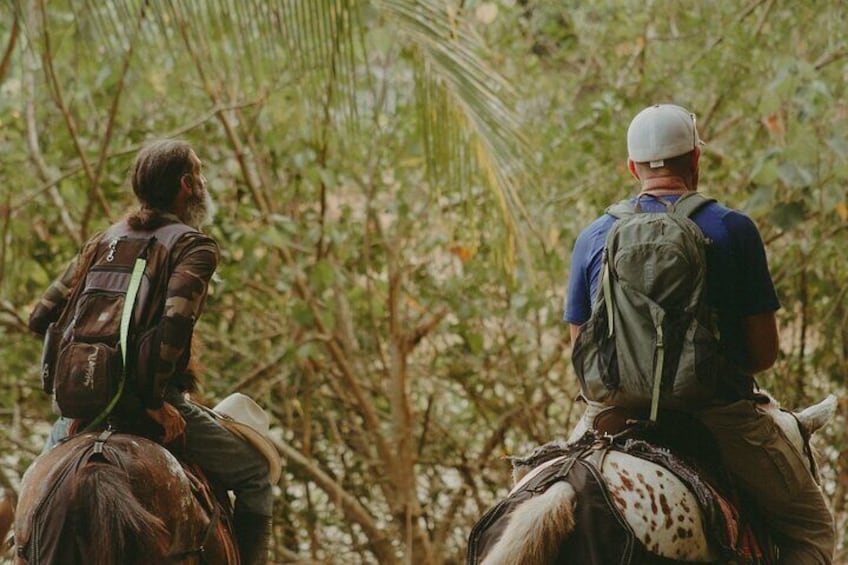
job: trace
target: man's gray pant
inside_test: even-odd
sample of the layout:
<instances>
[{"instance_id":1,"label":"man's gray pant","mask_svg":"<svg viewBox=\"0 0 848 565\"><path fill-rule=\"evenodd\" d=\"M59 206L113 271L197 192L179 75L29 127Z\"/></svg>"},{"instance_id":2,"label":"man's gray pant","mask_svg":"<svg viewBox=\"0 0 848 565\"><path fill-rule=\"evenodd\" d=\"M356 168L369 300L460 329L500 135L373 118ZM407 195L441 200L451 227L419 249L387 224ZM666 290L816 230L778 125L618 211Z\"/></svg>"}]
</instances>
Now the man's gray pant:
<instances>
[{"instance_id":1,"label":"man's gray pant","mask_svg":"<svg viewBox=\"0 0 848 565\"><path fill-rule=\"evenodd\" d=\"M184 452L187 459L197 464L207 473L213 476L225 488L234 492L236 499L236 514L249 513L268 517L272 516L273 504L268 462L259 451L224 427L206 410L187 399L184 394L175 389L168 387L164 400L176 408L186 421Z\"/></svg>"},{"instance_id":2,"label":"man's gray pant","mask_svg":"<svg viewBox=\"0 0 848 565\"><path fill-rule=\"evenodd\" d=\"M232 491L236 497L236 514L248 513L268 517L272 516L273 504L268 462L259 451L224 427L205 409L188 400L183 393L169 387L166 392L165 400L179 411L186 423L183 451L186 458L199 466L226 489ZM43 452L48 450L66 436L69 419L60 418L54 423Z\"/></svg>"}]
</instances>

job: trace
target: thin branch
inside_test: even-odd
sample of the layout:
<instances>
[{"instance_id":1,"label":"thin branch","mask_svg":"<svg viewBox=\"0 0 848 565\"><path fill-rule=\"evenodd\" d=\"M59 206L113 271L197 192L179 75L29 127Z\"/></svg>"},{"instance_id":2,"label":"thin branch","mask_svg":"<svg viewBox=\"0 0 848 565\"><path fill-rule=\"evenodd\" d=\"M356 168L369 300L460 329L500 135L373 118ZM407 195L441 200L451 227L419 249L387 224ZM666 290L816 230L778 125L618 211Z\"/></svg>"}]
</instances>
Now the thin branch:
<instances>
[{"instance_id":1,"label":"thin branch","mask_svg":"<svg viewBox=\"0 0 848 565\"><path fill-rule=\"evenodd\" d=\"M49 168L43 156L39 142L39 136L36 119L35 98L36 87L34 74L35 62L32 58L32 50L25 50L24 87L26 92L25 111L24 117L26 130L26 138L30 157L41 180L47 182L47 189L55 207L59 212L61 224L73 242L79 247L82 243L83 239L69 212L68 208L56 186L60 180L51 180ZM13 204L10 209L13 213L18 209ZM35 15L31 13L30 17L34 19Z\"/></svg>"},{"instance_id":2,"label":"thin branch","mask_svg":"<svg viewBox=\"0 0 848 565\"><path fill-rule=\"evenodd\" d=\"M0 215L2 215L3 223L2 229L0 232L0 289L2 289L5 278L5 272L7 245L7 240L11 222L11 208L10 206L11 194L7 194L6 203L1 205L0 206Z\"/></svg>"},{"instance_id":3,"label":"thin branch","mask_svg":"<svg viewBox=\"0 0 848 565\"><path fill-rule=\"evenodd\" d=\"M449 312L447 307L443 306L417 326L414 329L406 338L404 348L407 352L410 351L440 323Z\"/></svg>"},{"instance_id":4,"label":"thin branch","mask_svg":"<svg viewBox=\"0 0 848 565\"><path fill-rule=\"evenodd\" d=\"M334 338L325 342L325 347L339 370L344 382L356 400L356 404L362 412L364 419L376 445L381 461L392 461L394 456L386 443L381 430L380 421L373 402L370 397L365 395L356 378L355 373L343 349ZM318 334L329 334L321 317L322 310L314 298L302 275L298 272L294 278L294 286L298 295L309 306ZM278 250L290 266L295 267L296 263L288 248Z\"/></svg>"},{"instance_id":5,"label":"thin branch","mask_svg":"<svg viewBox=\"0 0 848 565\"><path fill-rule=\"evenodd\" d=\"M11 32L2 59L0 62L0 83L2 83L11 62L12 55L17 44L20 29L18 12L15 11Z\"/></svg>"},{"instance_id":6,"label":"thin branch","mask_svg":"<svg viewBox=\"0 0 848 565\"><path fill-rule=\"evenodd\" d=\"M6 441L7 441L15 447L20 450L28 454L33 456L37 456L40 454L41 450L34 447L16 438L7 429L2 429L2 433Z\"/></svg>"},{"instance_id":7,"label":"thin branch","mask_svg":"<svg viewBox=\"0 0 848 565\"><path fill-rule=\"evenodd\" d=\"M140 30L145 17L147 0L142 5L140 14L125 54L123 64L111 105L106 124L106 128L102 138L100 151L95 169L92 185L92 193L99 187L107 158L110 141L113 133L117 114L129 71L135 44L135 40ZM82 227L85 232L93 210L93 199L90 199L81 222Z\"/></svg>"},{"instance_id":8,"label":"thin branch","mask_svg":"<svg viewBox=\"0 0 848 565\"><path fill-rule=\"evenodd\" d=\"M257 207L264 217L270 216L270 207L264 195L257 185L247 161L244 146L233 125L224 112L218 112L216 116L221 124L234 151L246 184ZM197 50L188 33L189 24L182 15L174 10L173 15L178 21L178 25L185 47L195 64L195 68L202 82L207 95L215 106L220 105L219 96L220 91L214 88L211 80L205 71L205 66L199 55Z\"/></svg>"},{"instance_id":9,"label":"thin branch","mask_svg":"<svg viewBox=\"0 0 848 565\"><path fill-rule=\"evenodd\" d=\"M837 61L847 56L848 56L848 49L843 45L840 49L826 54L822 56L815 62L814 67L817 71L832 63Z\"/></svg>"},{"instance_id":10,"label":"thin branch","mask_svg":"<svg viewBox=\"0 0 848 565\"><path fill-rule=\"evenodd\" d=\"M476 460L471 465L470 473L463 473L465 484L458 487L451 498L449 508L459 508L467 495L467 487L474 493L478 490L474 480L480 475L480 471L491 462L491 455L495 448L502 443L507 432L512 426L513 422L523 411L523 407L516 407L504 413L477 456ZM453 529L453 524L458 513L447 513L441 523L437 526L433 535L434 542L437 546L443 545L448 534Z\"/></svg>"},{"instance_id":11,"label":"thin branch","mask_svg":"<svg viewBox=\"0 0 848 565\"><path fill-rule=\"evenodd\" d=\"M755 31L754 35L757 36L761 34L770 13L775 4L775 0L769 0L765 8L761 14L759 19L755 27Z\"/></svg>"},{"instance_id":12,"label":"thin branch","mask_svg":"<svg viewBox=\"0 0 848 565\"><path fill-rule=\"evenodd\" d=\"M327 494L329 498L343 513L347 519L351 520L360 526L368 539L375 556L380 563L391 564L397 561L394 554L391 541L385 530L378 526L366 508L327 473L313 463L311 459L305 456L296 448L281 440L275 440L274 444L289 465L294 465L305 471L316 484Z\"/></svg>"},{"instance_id":13,"label":"thin branch","mask_svg":"<svg viewBox=\"0 0 848 565\"><path fill-rule=\"evenodd\" d=\"M760 6L767 0L753 0L749 5L742 10L735 20L732 25L724 26L723 30L734 29L753 13ZM698 57L690 64L694 66L703 58L708 56L712 56L713 50L724 41L726 35L720 34L704 49L700 53ZM765 16L769 11L774 0L769 0L770 5L766 8L765 13L756 24L754 36L760 33L765 21Z\"/></svg>"},{"instance_id":14,"label":"thin branch","mask_svg":"<svg viewBox=\"0 0 848 565\"><path fill-rule=\"evenodd\" d=\"M173 138L178 137L204 124L219 113L223 111L251 106L261 102L259 100L230 105L214 107L201 116L181 127L163 134L162 138ZM62 181L84 171L83 165L77 165L59 176L47 182L24 196L10 207L13 213L25 207L29 202L57 185ZM142 142L108 153L105 158L109 160L137 153L147 142Z\"/></svg>"},{"instance_id":15,"label":"thin branch","mask_svg":"<svg viewBox=\"0 0 848 565\"><path fill-rule=\"evenodd\" d=\"M87 158L79 135L76 123L63 98L62 89L53 66L53 56L50 39L45 0L40 0L38 4L40 11L43 28L44 50L42 58L44 68L50 87L50 91L56 105L62 114L70 135L90 183L92 196L97 199L105 215L108 219L112 218L109 206L104 194L96 182L95 175Z\"/></svg>"},{"instance_id":16,"label":"thin branch","mask_svg":"<svg viewBox=\"0 0 848 565\"><path fill-rule=\"evenodd\" d=\"M25 334L29 334L30 333L27 322L22 318L13 304L9 301L5 299L0 299L0 312L9 318L6 320L0 318L0 322L6 327Z\"/></svg>"}]
</instances>

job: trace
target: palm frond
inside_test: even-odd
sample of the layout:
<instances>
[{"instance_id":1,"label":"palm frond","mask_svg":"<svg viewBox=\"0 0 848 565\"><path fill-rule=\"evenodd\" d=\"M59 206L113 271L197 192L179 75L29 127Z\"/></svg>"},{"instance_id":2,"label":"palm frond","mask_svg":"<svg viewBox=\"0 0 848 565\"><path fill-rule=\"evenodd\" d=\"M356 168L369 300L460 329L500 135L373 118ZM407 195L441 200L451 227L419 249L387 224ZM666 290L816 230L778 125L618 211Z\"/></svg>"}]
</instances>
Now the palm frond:
<instances>
[{"instance_id":1,"label":"palm frond","mask_svg":"<svg viewBox=\"0 0 848 565\"><path fill-rule=\"evenodd\" d=\"M511 242L515 242L520 219L529 224L516 186L527 178L525 166L529 153L514 106L515 94L509 83L482 60L483 47L443 1L431 0L244 0L116 0L104 3L97 0L69 0L75 7L79 24L113 49L126 49L133 23L144 17L138 58L157 49L188 50L203 73L221 91L261 94L296 84L302 93L296 102L310 108L305 113L335 120L343 131L357 127L361 106L361 84L369 79L369 54L362 39L373 25L388 25L414 67L420 124L431 185L452 191L468 191L481 185L491 190Z\"/></svg>"}]
</instances>

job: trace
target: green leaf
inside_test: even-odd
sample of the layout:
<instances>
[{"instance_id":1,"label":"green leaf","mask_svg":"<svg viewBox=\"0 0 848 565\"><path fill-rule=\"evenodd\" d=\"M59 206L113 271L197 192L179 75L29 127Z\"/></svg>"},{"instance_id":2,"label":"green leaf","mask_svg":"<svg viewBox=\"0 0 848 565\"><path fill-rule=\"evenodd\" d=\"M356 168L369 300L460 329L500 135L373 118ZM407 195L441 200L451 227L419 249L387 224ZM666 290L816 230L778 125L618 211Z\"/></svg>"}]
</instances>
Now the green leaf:
<instances>
[{"instance_id":1,"label":"green leaf","mask_svg":"<svg viewBox=\"0 0 848 565\"><path fill-rule=\"evenodd\" d=\"M464 337L466 344L472 354L476 355L481 353L483 350L484 338L481 334L477 333L466 333Z\"/></svg>"},{"instance_id":2,"label":"green leaf","mask_svg":"<svg viewBox=\"0 0 848 565\"><path fill-rule=\"evenodd\" d=\"M775 207L770 215L771 220L781 229L787 231L793 229L804 221L806 217L805 207L800 203L794 202L792 203L785 203L779 204Z\"/></svg>"},{"instance_id":3,"label":"green leaf","mask_svg":"<svg viewBox=\"0 0 848 565\"><path fill-rule=\"evenodd\" d=\"M314 326L314 317L309 306L301 302L298 302L293 305L291 313L294 321L302 327L309 328Z\"/></svg>"},{"instance_id":4,"label":"green leaf","mask_svg":"<svg viewBox=\"0 0 848 565\"><path fill-rule=\"evenodd\" d=\"M310 282L314 285L322 289L326 289L332 287L335 277L335 271L333 266L328 260L321 260L314 265L310 271L309 276Z\"/></svg>"},{"instance_id":5,"label":"green leaf","mask_svg":"<svg viewBox=\"0 0 848 565\"><path fill-rule=\"evenodd\" d=\"M794 162L786 161L777 166L777 173L779 178L787 187L794 188L801 188L810 186L813 181L813 176L810 171Z\"/></svg>"}]
</instances>

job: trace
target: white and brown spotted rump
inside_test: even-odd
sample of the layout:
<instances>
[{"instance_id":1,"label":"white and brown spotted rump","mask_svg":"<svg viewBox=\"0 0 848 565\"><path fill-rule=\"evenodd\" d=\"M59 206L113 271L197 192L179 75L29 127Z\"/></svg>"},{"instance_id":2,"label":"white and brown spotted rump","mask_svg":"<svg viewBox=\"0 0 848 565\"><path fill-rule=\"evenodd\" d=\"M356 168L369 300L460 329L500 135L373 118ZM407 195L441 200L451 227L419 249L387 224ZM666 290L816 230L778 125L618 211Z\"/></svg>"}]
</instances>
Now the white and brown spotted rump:
<instances>
[{"instance_id":1,"label":"white and brown spotted rump","mask_svg":"<svg viewBox=\"0 0 848 565\"><path fill-rule=\"evenodd\" d=\"M697 499L681 482L676 476L660 466L623 453L612 451L605 459L602 470L609 491L616 506L630 525L636 538L651 552L658 555L684 561L712 561L717 557L703 535L704 523Z\"/></svg>"},{"instance_id":2,"label":"white and brown spotted rump","mask_svg":"<svg viewBox=\"0 0 848 565\"><path fill-rule=\"evenodd\" d=\"M706 520L696 495L675 475L662 466L627 453L610 450L600 460L600 472L611 501L643 547L652 555L671 560L690 562L715 562L721 552L709 541L716 538L706 534ZM577 518L581 493L568 482L560 481L546 491L519 504L509 515L508 522L494 544L484 552L483 565L503 565L519 563L526 565L577 565L578 561L569 560L561 551L568 539L580 532L581 524ZM804 449L804 439L823 426L834 415L837 399L832 395L823 401L793 416L781 411L775 402L762 408L800 450ZM524 467L517 467L514 473L515 485L510 494L515 493L549 467L567 462L569 455L562 455ZM738 532L732 531L734 524L728 521L728 537L735 538ZM571 438L583 436L584 429L575 431ZM597 544L604 544L604 539L598 539Z\"/></svg>"}]
</instances>

